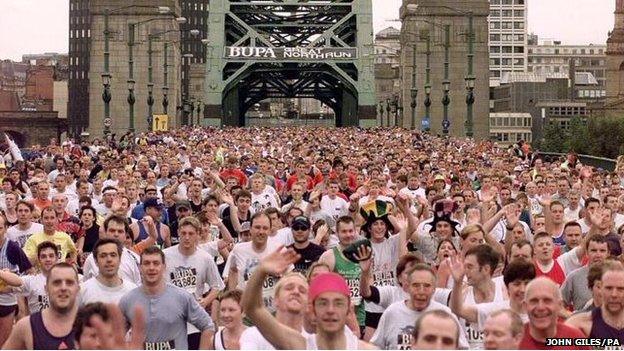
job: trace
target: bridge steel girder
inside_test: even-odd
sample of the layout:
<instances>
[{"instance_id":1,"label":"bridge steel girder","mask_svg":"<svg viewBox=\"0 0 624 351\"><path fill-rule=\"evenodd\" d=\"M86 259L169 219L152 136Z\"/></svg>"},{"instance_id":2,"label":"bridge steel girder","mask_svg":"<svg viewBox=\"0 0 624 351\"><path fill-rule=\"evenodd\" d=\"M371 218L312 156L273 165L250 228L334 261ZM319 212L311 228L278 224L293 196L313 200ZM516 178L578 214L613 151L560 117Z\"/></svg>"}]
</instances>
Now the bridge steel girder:
<instances>
[{"instance_id":1,"label":"bridge steel girder","mask_svg":"<svg viewBox=\"0 0 624 351\"><path fill-rule=\"evenodd\" d=\"M372 0L320 0L312 2L305 0L211 0L208 22L208 37L204 99L205 105L204 116L213 125L245 126L245 112L257 102L267 98L311 97L319 100L334 110L337 126L356 126L369 127L377 125L374 76ZM282 48L280 47L341 48L357 49L357 57L353 59L327 60L234 60L225 56L226 48L232 46Z\"/></svg>"}]
</instances>

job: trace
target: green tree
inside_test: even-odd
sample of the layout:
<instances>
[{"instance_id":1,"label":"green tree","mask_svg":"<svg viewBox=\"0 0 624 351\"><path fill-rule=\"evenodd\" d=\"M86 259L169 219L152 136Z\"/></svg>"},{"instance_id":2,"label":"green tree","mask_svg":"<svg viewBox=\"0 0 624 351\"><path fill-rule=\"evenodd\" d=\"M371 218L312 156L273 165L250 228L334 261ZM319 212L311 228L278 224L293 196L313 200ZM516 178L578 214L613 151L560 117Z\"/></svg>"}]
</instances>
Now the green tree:
<instances>
[{"instance_id":1,"label":"green tree","mask_svg":"<svg viewBox=\"0 0 624 351\"><path fill-rule=\"evenodd\" d=\"M547 123L544 128L544 139L542 143L540 143L540 147L542 151L551 152L564 152L566 136L562 128L555 123Z\"/></svg>"},{"instance_id":2,"label":"green tree","mask_svg":"<svg viewBox=\"0 0 624 351\"><path fill-rule=\"evenodd\" d=\"M566 134L565 139L564 147L565 151L574 151L579 154L585 154L589 153L592 147L592 140L589 136L589 132L587 124L588 122L577 115L570 120L570 124Z\"/></svg>"}]
</instances>

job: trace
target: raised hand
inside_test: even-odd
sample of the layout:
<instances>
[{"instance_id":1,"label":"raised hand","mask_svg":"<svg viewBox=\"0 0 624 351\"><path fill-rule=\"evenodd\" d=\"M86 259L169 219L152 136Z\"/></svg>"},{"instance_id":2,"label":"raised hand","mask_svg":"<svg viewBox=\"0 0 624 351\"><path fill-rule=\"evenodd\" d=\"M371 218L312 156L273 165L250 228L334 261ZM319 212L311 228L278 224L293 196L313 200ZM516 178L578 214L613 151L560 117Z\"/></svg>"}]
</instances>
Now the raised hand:
<instances>
[{"instance_id":1,"label":"raised hand","mask_svg":"<svg viewBox=\"0 0 624 351\"><path fill-rule=\"evenodd\" d=\"M272 253L264 258L260 263L260 267L264 272L275 276L279 276L283 274L288 270L289 266L293 264L299 260L301 256L298 254L291 248L284 250L284 245L280 245L277 250Z\"/></svg>"},{"instance_id":2,"label":"raised hand","mask_svg":"<svg viewBox=\"0 0 624 351\"><path fill-rule=\"evenodd\" d=\"M448 261L452 276L455 282L459 282L463 280L465 273L463 262L459 256L454 256L456 257L451 257L447 259Z\"/></svg>"},{"instance_id":3,"label":"raised hand","mask_svg":"<svg viewBox=\"0 0 624 351\"><path fill-rule=\"evenodd\" d=\"M102 318L98 315L93 315L90 320L90 324L94 327L101 344L101 349L119 349L131 349L140 350L144 348L145 338L145 315L142 307L135 307L133 319L131 325L131 336L130 341L126 342L126 331L125 329L126 323L125 319L118 306L111 304L107 304L108 316L108 321L104 322Z\"/></svg>"},{"instance_id":4,"label":"raised hand","mask_svg":"<svg viewBox=\"0 0 624 351\"><path fill-rule=\"evenodd\" d=\"M357 252L354 256L358 261L361 268L362 272L366 272L370 271L373 262L372 257L372 248L369 247L365 245L360 245L357 250Z\"/></svg>"},{"instance_id":5,"label":"raised hand","mask_svg":"<svg viewBox=\"0 0 624 351\"><path fill-rule=\"evenodd\" d=\"M519 218L520 214L516 205L515 204L512 204L505 206L504 211L507 224L508 227L512 227L516 225L519 221Z\"/></svg>"}]
</instances>

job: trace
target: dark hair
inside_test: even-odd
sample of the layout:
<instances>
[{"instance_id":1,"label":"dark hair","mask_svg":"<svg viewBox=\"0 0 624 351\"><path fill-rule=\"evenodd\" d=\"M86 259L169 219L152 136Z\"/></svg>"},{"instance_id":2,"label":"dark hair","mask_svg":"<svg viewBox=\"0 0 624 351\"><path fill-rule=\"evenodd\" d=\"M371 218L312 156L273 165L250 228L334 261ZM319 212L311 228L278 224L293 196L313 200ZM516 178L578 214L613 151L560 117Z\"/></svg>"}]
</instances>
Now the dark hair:
<instances>
[{"instance_id":1,"label":"dark hair","mask_svg":"<svg viewBox=\"0 0 624 351\"><path fill-rule=\"evenodd\" d=\"M52 275L52 271L57 268L68 268L74 271L76 281L79 282L78 272L74 266L69 264L65 262L58 262L52 266L46 278L46 284L50 282L49 281Z\"/></svg>"},{"instance_id":2,"label":"dark hair","mask_svg":"<svg viewBox=\"0 0 624 351\"><path fill-rule=\"evenodd\" d=\"M93 206L88 205L80 208L79 213L79 217L81 217L85 210L91 210L93 214L94 217L97 217L97 212Z\"/></svg>"},{"instance_id":3,"label":"dark hair","mask_svg":"<svg viewBox=\"0 0 624 351\"><path fill-rule=\"evenodd\" d=\"M79 342L79 340L85 327L93 327L90 323L91 317L95 315L99 315L105 323L109 320L109 314L107 306L101 302L93 302L80 307L77 312L72 328L75 336L75 340Z\"/></svg>"},{"instance_id":4,"label":"dark hair","mask_svg":"<svg viewBox=\"0 0 624 351\"><path fill-rule=\"evenodd\" d=\"M235 201L237 201L241 198L247 198L251 199L252 197L251 193L248 191L244 189L241 189L235 196Z\"/></svg>"},{"instance_id":5,"label":"dark hair","mask_svg":"<svg viewBox=\"0 0 624 351\"><path fill-rule=\"evenodd\" d=\"M265 212L267 211L262 211L255 213L250 219L250 227L252 227L254 222L254 221L263 216L269 219L269 224L270 228L272 226L270 218L268 213Z\"/></svg>"},{"instance_id":6,"label":"dark hair","mask_svg":"<svg viewBox=\"0 0 624 351\"><path fill-rule=\"evenodd\" d=\"M585 200L585 208L586 208L592 203L598 203L596 204L600 205L600 200L597 199L593 197L591 197Z\"/></svg>"},{"instance_id":7,"label":"dark hair","mask_svg":"<svg viewBox=\"0 0 624 351\"><path fill-rule=\"evenodd\" d=\"M352 217L348 216L340 216L336 221L336 230L338 233L341 224L349 224L354 223L354 219Z\"/></svg>"},{"instance_id":8,"label":"dark hair","mask_svg":"<svg viewBox=\"0 0 624 351\"><path fill-rule=\"evenodd\" d=\"M577 227L581 229L582 231L582 228L580 224L578 222L574 221L569 221L564 225L563 232L569 227Z\"/></svg>"},{"instance_id":9,"label":"dark hair","mask_svg":"<svg viewBox=\"0 0 624 351\"><path fill-rule=\"evenodd\" d=\"M163 264L165 264L165 257L164 253L161 249L156 246L150 246L145 249L140 255L141 263L143 262L143 257L147 255L159 255L161 258Z\"/></svg>"},{"instance_id":10,"label":"dark hair","mask_svg":"<svg viewBox=\"0 0 624 351\"><path fill-rule=\"evenodd\" d=\"M421 255L414 253L410 252L400 257L396 267L396 273L397 279L407 267L408 264L414 263L419 264L424 263L424 261Z\"/></svg>"},{"instance_id":11,"label":"dark hair","mask_svg":"<svg viewBox=\"0 0 624 351\"><path fill-rule=\"evenodd\" d=\"M202 202L202 207L204 207L209 203L207 202L213 201L217 203L218 206L220 204L219 200L216 196L211 194L212 195L208 195Z\"/></svg>"},{"instance_id":12,"label":"dark hair","mask_svg":"<svg viewBox=\"0 0 624 351\"><path fill-rule=\"evenodd\" d=\"M117 252L119 256L121 256L123 247L121 242L119 240L110 238L102 238L104 239L100 239L94 244L93 251L94 258L97 262L98 249L102 246L108 244L115 244L117 247Z\"/></svg>"},{"instance_id":13,"label":"dark hair","mask_svg":"<svg viewBox=\"0 0 624 351\"><path fill-rule=\"evenodd\" d=\"M533 263L521 259L517 259L510 262L505 269L503 274L503 278L505 286L507 286L511 283L518 280L525 280L532 281L536 276L536 272Z\"/></svg>"},{"instance_id":14,"label":"dark hair","mask_svg":"<svg viewBox=\"0 0 624 351\"><path fill-rule=\"evenodd\" d=\"M589 247L590 242L594 242L600 244L607 244L608 249L610 250L609 243L606 239L605 236L598 234L593 234L586 238L586 244L585 249L587 250Z\"/></svg>"},{"instance_id":15,"label":"dark hair","mask_svg":"<svg viewBox=\"0 0 624 351\"><path fill-rule=\"evenodd\" d=\"M459 341L459 326L453 317L450 313L444 310L431 310L421 314L415 323L413 332L412 336L413 338L413 342L416 342L421 328L423 325L423 321L426 317L430 316L434 316L440 318L453 321L456 328L455 339L455 343L456 343L454 348L457 349Z\"/></svg>"},{"instance_id":16,"label":"dark hair","mask_svg":"<svg viewBox=\"0 0 624 351\"><path fill-rule=\"evenodd\" d=\"M465 257L470 255L474 255L480 267L487 265L490 267L490 274L492 274L496 268L500 260L500 254L493 249L490 245L485 244L481 244L471 248L466 252Z\"/></svg>"},{"instance_id":17,"label":"dark hair","mask_svg":"<svg viewBox=\"0 0 624 351\"><path fill-rule=\"evenodd\" d=\"M231 299L235 301L238 305L241 305L243 291L239 289L235 289L227 291L220 296L218 300L221 302L222 301L227 299ZM242 310L242 305L241 308Z\"/></svg>"},{"instance_id":18,"label":"dark hair","mask_svg":"<svg viewBox=\"0 0 624 351\"><path fill-rule=\"evenodd\" d=\"M37 257L39 257L39 256L44 249L52 249L54 252L55 256L59 257L58 256L59 252L59 249L53 242L49 241L44 241L37 246Z\"/></svg>"},{"instance_id":19,"label":"dark hair","mask_svg":"<svg viewBox=\"0 0 624 351\"><path fill-rule=\"evenodd\" d=\"M118 215L112 215L107 218L106 219L103 224L104 228L104 231L107 231L109 227L110 222L114 222L119 224L123 223L124 224L124 228L126 235L131 235L132 237L132 232L130 228L129 224L126 218L123 217Z\"/></svg>"}]
</instances>

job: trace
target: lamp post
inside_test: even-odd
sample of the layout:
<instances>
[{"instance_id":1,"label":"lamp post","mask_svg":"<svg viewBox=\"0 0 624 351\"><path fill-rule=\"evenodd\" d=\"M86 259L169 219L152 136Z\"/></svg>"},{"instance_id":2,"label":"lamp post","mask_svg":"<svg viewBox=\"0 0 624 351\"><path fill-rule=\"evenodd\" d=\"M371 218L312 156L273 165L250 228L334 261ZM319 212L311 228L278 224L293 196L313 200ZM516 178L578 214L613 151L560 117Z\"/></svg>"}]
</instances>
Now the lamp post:
<instances>
[{"instance_id":1,"label":"lamp post","mask_svg":"<svg viewBox=\"0 0 624 351\"><path fill-rule=\"evenodd\" d=\"M163 66L163 73L164 77L162 90L163 96L162 104L163 108L163 114L166 115L168 114L168 62L168 44L166 41L164 44L163 51L164 55Z\"/></svg>"},{"instance_id":2,"label":"lamp post","mask_svg":"<svg viewBox=\"0 0 624 351\"><path fill-rule=\"evenodd\" d=\"M428 132L430 131L430 107L432 102L430 97L431 93L430 73L431 69L430 62L431 52L430 47L431 41L431 37L430 33L427 37L426 54L426 66L425 73L426 71L425 94L426 96L424 101L425 111L425 116L422 123L423 131Z\"/></svg>"},{"instance_id":3,"label":"lamp post","mask_svg":"<svg viewBox=\"0 0 624 351\"><path fill-rule=\"evenodd\" d=\"M201 127L202 126L201 119L201 108L203 103L201 99L200 98L197 102L197 109L196 107L197 115L197 125Z\"/></svg>"},{"instance_id":4,"label":"lamp post","mask_svg":"<svg viewBox=\"0 0 624 351\"><path fill-rule=\"evenodd\" d=\"M111 77L110 73L106 72L106 73L102 74L102 78L104 90L103 89L102 97L104 104L104 116L103 123L104 129L103 133L107 136L110 132L111 121L110 114L110 102L112 97L110 89L110 83Z\"/></svg>"},{"instance_id":5,"label":"lamp post","mask_svg":"<svg viewBox=\"0 0 624 351\"><path fill-rule=\"evenodd\" d=\"M395 114L394 125L396 128L399 124L399 116L403 117L402 116L402 109L403 109L398 95L395 95L394 102L395 110Z\"/></svg>"},{"instance_id":6,"label":"lamp post","mask_svg":"<svg viewBox=\"0 0 624 351\"><path fill-rule=\"evenodd\" d=\"M190 81L189 76L190 64L190 60L193 56L193 54L188 53L183 55L184 61L184 78L185 80L183 89L182 100L182 113L183 111L182 121L183 125L190 125L189 117L189 113L191 113L193 109L189 104L189 85Z\"/></svg>"},{"instance_id":7,"label":"lamp post","mask_svg":"<svg viewBox=\"0 0 624 351\"><path fill-rule=\"evenodd\" d=\"M128 89L128 94L127 101L129 105L129 116L130 126L129 130L134 133L134 105L136 101L136 99L134 93L135 82L133 79L129 79L128 81L127 79Z\"/></svg>"},{"instance_id":8,"label":"lamp post","mask_svg":"<svg viewBox=\"0 0 624 351\"><path fill-rule=\"evenodd\" d=\"M416 122L416 115L417 99L418 91L416 81L416 73L417 65L416 54L417 46L416 41L414 41L412 57L412 77L411 100L411 118L410 129L414 130Z\"/></svg>"},{"instance_id":9,"label":"lamp post","mask_svg":"<svg viewBox=\"0 0 624 351\"><path fill-rule=\"evenodd\" d=\"M383 101L380 101L379 104L379 110L380 122L380 126L382 127L384 126L383 121L383 116L384 112Z\"/></svg>"},{"instance_id":10,"label":"lamp post","mask_svg":"<svg viewBox=\"0 0 624 351\"><path fill-rule=\"evenodd\" d=\"M473 138L473 105L475 100L474 95L475 82L475 78L473 70L474 50L474 46L475 36L473 20L473 13L469 11L468 48L468 73L465 79L467 92L466 100L467 108L466 133L466 137Z\"/></svg>"},{"instance_id":11,"label":"lamp post","mask_svg":"<svg viewBox=\"0 0 624 351\"><path fill-rule=\"evenodd\" d=\"M153 48L153 36L148 34L148 85L147 83L148 93L147 102L148 106L147 123L148 131L152 131L153 111L153 106L154 102L153 91L154 86L153 79L153 62L152 58Z\"/></svg>"},{"instance_id":12,"label":"lamp post","mask_svg":"<svg viewBox=\"0 0 624 351\"><path fill-rule=\"evenodd\" d=\"M386 119L387 117L386 123L387 121L386 126L389 127L390 127L390 113L391 111L390 100L388 97L386 100Z\"/></svg>"},{"instance_id":13,"label":"lamp post","mask_svg":"<svg viewBox=\"0 0 624 351\"><path fill-rule=\"evenodd\" d=\"M449 93L450 89L449 70L449 58L450 36L450 25L444 25L445 37L445 45L444 43L445 51L444 74L443 86L444 92L442 103L444 107L443 119L442 123L443 133L446 136L449 132L450 122L448 116L448 106L450 103L450 98Z\"/></svg>"}]
</instances>

